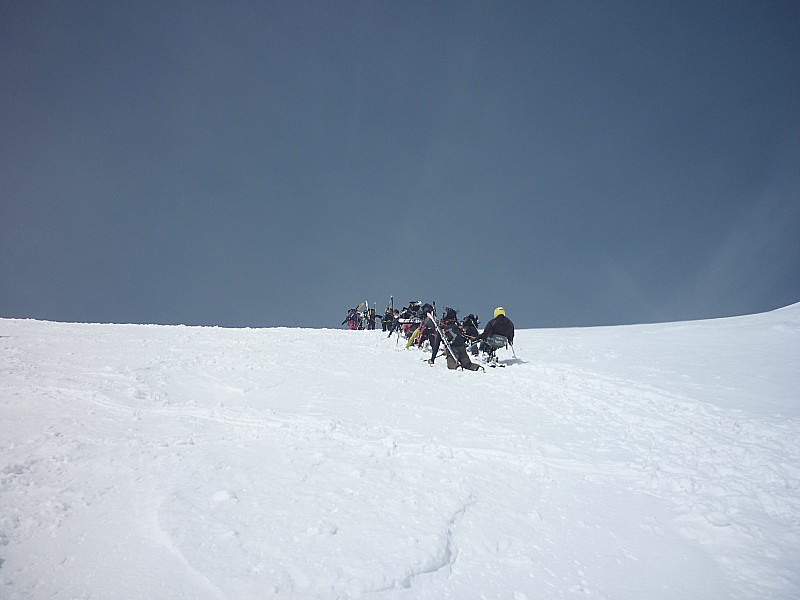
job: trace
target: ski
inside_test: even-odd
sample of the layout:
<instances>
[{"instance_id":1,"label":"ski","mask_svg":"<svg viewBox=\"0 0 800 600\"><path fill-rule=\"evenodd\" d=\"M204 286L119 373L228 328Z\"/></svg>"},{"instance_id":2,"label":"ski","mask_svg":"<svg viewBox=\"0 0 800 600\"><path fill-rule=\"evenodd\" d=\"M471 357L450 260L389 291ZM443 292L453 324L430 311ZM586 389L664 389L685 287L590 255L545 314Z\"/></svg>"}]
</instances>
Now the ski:
<instances>
[{"instance_id":1,"label":"ski","mask_svg":"<svg viewBox=\"0 0 800 600\"><path fill-rule=\"evenodd\" d=\"M417 327L409 338L405 346L405 350L406 349L410 348L419 336L419 335L421 328Z\"/></svg>"},{"instance_id":2,"label":"ski","mask_svg":"<svg viewBox=\"0 0 800 600\"><path fill-rule=\"evenodd\" d=\"M457 358L448 341L444 335L433 313L428 313L428 316L434 324L437 333L444 344L448 352L458 366L460 364Z\"/></svg>"}]
</instances>

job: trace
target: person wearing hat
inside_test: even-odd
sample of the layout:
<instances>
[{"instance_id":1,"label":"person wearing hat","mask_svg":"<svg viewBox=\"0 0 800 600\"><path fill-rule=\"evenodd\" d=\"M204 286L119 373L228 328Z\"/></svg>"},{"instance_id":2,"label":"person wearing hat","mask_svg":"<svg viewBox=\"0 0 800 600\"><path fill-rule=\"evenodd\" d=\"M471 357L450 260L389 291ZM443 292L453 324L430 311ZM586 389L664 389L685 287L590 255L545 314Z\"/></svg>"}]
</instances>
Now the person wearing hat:
<instances>
[{"instance_id":1,"label":"person wearing hat","mask_svg":"<svg viewBox=\"0 0 800 600\"><path fill-rule=\"evenodd\" d=\"M514 333L514 325L512 321L508 319L504 308L501 306L495 309L494 314L494 318L488 322L484 330L478 338L484 340L493 335L500 335L506 337L509 344L513 345Z\"/></svg>"},{"instance_id":2,"label":"person wearing hat","mask_svg":"<svg viewBox=\"0 0 800 600\"><path fill-rule=\"evenodd\" d=\"M494 318L488 322L483 332L479 335L479 339L483 341L481 349L489 355L489 362L498 362L493 352L497 349L505 346L505 342L513 346L514 332L514 326L512 321L507 318L504 307L500 306L495 309L494 314Z\"/></svg>"},{"instance_id":3,"label":"person wearing hat","mask_svg":"<svg viewBox=\"0 0 800 600\"><path fill-rule=\"evenodd\" d=\"M389 333L387 337L391 337L395 331L397 331L400 327L400 312L398 309L394 309L393 313L390 319L387 319L389 324L388 329Z\"/></svg>"}]
</instances>

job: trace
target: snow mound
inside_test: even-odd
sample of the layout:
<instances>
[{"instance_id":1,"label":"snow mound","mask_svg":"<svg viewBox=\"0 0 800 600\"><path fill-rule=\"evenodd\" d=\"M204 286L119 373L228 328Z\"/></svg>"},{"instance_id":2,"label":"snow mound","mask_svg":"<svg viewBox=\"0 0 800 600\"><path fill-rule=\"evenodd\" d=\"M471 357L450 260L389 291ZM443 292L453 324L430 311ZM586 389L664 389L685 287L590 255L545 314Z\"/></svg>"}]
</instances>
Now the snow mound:
<instances>
[{"instance_id":1,"label":"snow mound","mask_svg":"<svg viewBox=\"0 0 800 600\"><path fill-rule=\"evenodd\" d=\"M518 359L499 351L506 368L479 373L448 371L441 360L431 369L419 353L378 332L279 328L249 329L72 324L0 319L0 597L13 599L94 597L114 599L145 598L510 598L800 598L800 369L800 308L799 304L769 313L708 321L604 328L519 331L514 345Z\"/></svg>"}]
</instances>

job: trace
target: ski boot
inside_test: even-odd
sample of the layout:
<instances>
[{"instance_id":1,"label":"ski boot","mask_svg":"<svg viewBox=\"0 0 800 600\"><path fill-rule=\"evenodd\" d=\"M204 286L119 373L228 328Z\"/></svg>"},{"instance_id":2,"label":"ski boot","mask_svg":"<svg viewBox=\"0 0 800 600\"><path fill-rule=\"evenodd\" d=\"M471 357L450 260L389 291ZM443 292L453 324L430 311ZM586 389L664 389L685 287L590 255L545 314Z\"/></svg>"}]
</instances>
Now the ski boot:
<instances>
[{"instance_id":1,"label":"ski boot","mask_svg":"<svg viewBox=\"0 0 800 600\"><path fill-rule=\"evenodd\" d=\"M494 350L491 350L486 352L486 356L484 360L484 362L485 362L491 366L495 365L499 362Z\"/></svg>"}]
</instances>

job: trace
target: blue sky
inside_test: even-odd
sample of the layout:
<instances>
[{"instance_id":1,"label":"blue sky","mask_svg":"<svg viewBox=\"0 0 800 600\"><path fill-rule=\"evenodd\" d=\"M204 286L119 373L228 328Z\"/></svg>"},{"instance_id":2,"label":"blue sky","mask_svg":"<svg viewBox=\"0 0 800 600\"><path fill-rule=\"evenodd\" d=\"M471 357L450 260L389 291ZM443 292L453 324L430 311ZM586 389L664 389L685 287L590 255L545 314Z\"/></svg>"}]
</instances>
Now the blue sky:
<instances>
[{"instance_id":1,"label":"blue sky","mask_svg":"<svg viewBox=\"0 0 800 600\"><path fill-rule=\"evenodd\" d=\"M414 298L477 313L484 322L500 303L519 327L552 327L682 320L758 312L800 301L800 14L796 2L141 2L2 2L0 8L0 316L56 320L245 326L339 326L348 308L367 298L384 307L391 293L401 305Z\"/></svg>"}]
</instances>

